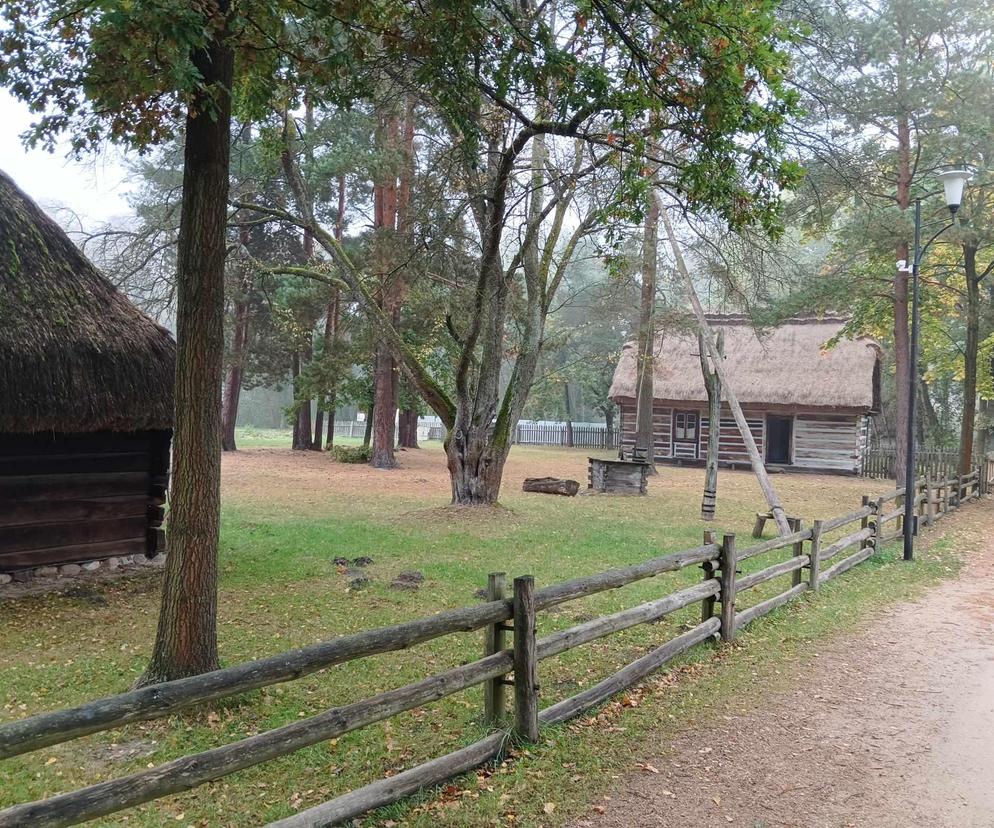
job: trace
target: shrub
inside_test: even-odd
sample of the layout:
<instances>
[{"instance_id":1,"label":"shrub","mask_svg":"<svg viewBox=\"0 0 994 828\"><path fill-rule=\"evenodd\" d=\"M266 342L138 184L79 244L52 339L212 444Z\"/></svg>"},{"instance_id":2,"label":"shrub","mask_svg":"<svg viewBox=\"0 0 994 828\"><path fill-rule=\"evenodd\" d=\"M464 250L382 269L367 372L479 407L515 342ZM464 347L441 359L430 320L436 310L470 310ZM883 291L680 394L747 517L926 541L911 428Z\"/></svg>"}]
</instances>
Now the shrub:
<instances>
[{"instance_id":1,"label":"shrub","mask_svg":"<svg viewBox=\"0 0 994 828\"><path fill-rule=\"evenodd\" d=\"M332 454L335 460L342 463L357 464L368 463L371 457L372 449L368 446L360 446L356 447L348 446L339 446L337 445L332 447Z\"/></svg>"}]
</instances>

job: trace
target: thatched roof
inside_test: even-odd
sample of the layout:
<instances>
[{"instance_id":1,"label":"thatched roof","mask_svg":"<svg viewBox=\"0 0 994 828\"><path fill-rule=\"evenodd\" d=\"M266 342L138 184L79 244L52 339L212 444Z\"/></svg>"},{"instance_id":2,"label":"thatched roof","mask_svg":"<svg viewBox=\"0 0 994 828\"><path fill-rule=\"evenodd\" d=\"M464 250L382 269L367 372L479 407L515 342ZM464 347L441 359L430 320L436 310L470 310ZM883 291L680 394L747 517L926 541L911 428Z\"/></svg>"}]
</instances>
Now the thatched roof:
<instances>
[{"instance_id":1,"label":"thatched roof","mask_svg":"<svg viewBox=\"0 0 994 828\"><path fill-rule=\"evenodd\" d=\"M169 333L144 315L108 282L49 217L0 170L0 432L131 430L171 428L175 345Z\"/></svg>"},{"instance_id":2,"label":"thatched roof","mask_svg":"<svg viewBox=\"0 0 994 828\"><path fill-rule=\"evenodd\" d=\"M825 345L842 330L845 320L838 318L796 318L760 335L742 316L714 316L709 318L712 330L724 329L726 366L730 384L742 404L873 410L874 406L874 370L881 353L879 345L866 337L855 340L842 339L830 349ZM658 334L654 354L654 398L658 400L706 402L707 397L702 377L696 333L670 331ZM624 346L608 396L615 401L635 397L637 346L633 341Z\"/></svg>"}]
</instances>

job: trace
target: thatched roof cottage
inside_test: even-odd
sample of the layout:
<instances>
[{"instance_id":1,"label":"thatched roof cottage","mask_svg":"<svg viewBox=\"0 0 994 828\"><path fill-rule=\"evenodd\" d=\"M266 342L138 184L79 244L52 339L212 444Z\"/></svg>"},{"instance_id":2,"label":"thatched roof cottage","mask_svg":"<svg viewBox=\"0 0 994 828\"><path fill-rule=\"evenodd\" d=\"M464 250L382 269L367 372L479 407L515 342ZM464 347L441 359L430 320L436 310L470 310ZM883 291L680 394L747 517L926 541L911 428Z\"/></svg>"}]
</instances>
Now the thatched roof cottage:
<instances>
[{"instance_id":1,"label":"thatched roof cottage","mask_svg":"<svg viewBox=\"0 0 994 828\"><path fill-rule=\"evenodd\" d=\"M724 331L726 370L759 449L770 466L803 470L858 474L868 431L868 417L879 410L881 349L871 339L841 339L830 349L827 343L841 333L845 319L802 317L788 320L778 328L759 334L742 315L710 316L711 329ZM655 342L653 376L655 451L657 463L704 463L708 435L707 398L700 364L698 340L695 333L670 331L661 333ZM623 451L635 445L636 343L625 344L609 394L620 407ZM719 460L728 465L749 463L740 433L725 404L720 425Z\"/></svg>"},{"instance_id":2,"label":"thatched roof cottage","mask_svg":"<svg viewBox=\"0 0 994 828\"><path fill-rule=\"evenodd\" d=\"M108 282L49 217L5 175L0 171L0 571L141 553L152 557L164 548L160 529L168 470L175 346L170 334L144 315Z\"/></svg>"}]
</instances>

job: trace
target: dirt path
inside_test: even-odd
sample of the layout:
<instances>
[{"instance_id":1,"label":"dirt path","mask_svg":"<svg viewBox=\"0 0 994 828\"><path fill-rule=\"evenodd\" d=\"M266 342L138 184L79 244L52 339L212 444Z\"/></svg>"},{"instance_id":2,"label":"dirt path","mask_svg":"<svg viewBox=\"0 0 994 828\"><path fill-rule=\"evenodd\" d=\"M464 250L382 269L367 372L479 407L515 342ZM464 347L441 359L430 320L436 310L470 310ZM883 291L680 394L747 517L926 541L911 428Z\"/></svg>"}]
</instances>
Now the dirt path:
<instances>
[{"instance_id":1,"label":"dirt path","mask_svg":"<svg viewBox=\"0 0 994 828\"><path fill-rule=\"evenodd\" d=\"M648 761L660 774L641 773L622 779L612 797L574 825L601 828L712 826L835 828L841 826L971 828L994 825L994 501L988 499L952 517L946 528L960 537L968 561L960 576L935 588L918 601L886 610L863 631L827 645L785 690L763 696L761 690L715 713L707 724L689 729L675 741L647 747Z\"/></svg>"}]
</instances>

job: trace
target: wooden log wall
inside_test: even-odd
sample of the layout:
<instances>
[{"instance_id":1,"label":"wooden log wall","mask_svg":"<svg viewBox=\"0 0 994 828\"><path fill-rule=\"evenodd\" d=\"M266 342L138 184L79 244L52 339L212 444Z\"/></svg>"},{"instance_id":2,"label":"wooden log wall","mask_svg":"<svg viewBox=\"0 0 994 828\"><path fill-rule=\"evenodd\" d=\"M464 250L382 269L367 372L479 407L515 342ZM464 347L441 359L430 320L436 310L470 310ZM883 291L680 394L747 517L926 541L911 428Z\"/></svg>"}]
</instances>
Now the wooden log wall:
<instances>
[{"instance_id":1,"label":"wooden log wall","mask_svg":"<svg viewBox=\"0 0 994 828\"><path fill-rule=\"evenodd\" d=\"M860 417L852 415L810 414L797 414L794 419L794 442L793 465L800 468L813 469L828 469L854 473L859 469L860 449Z\"/></svg>"},{"instance_id":2,"label":"wooden log wall","mask_svg":"<svg viewBox=\"0 0 994 828\"><path fill-rule=\"evenodd\" d=\"M11 570L137 554L152 556L165 549L162 528L169 462L169 433L153 431L132 433L99 432L79 434L0 434L0 571Z\"/></svg>"}]
</instances>

